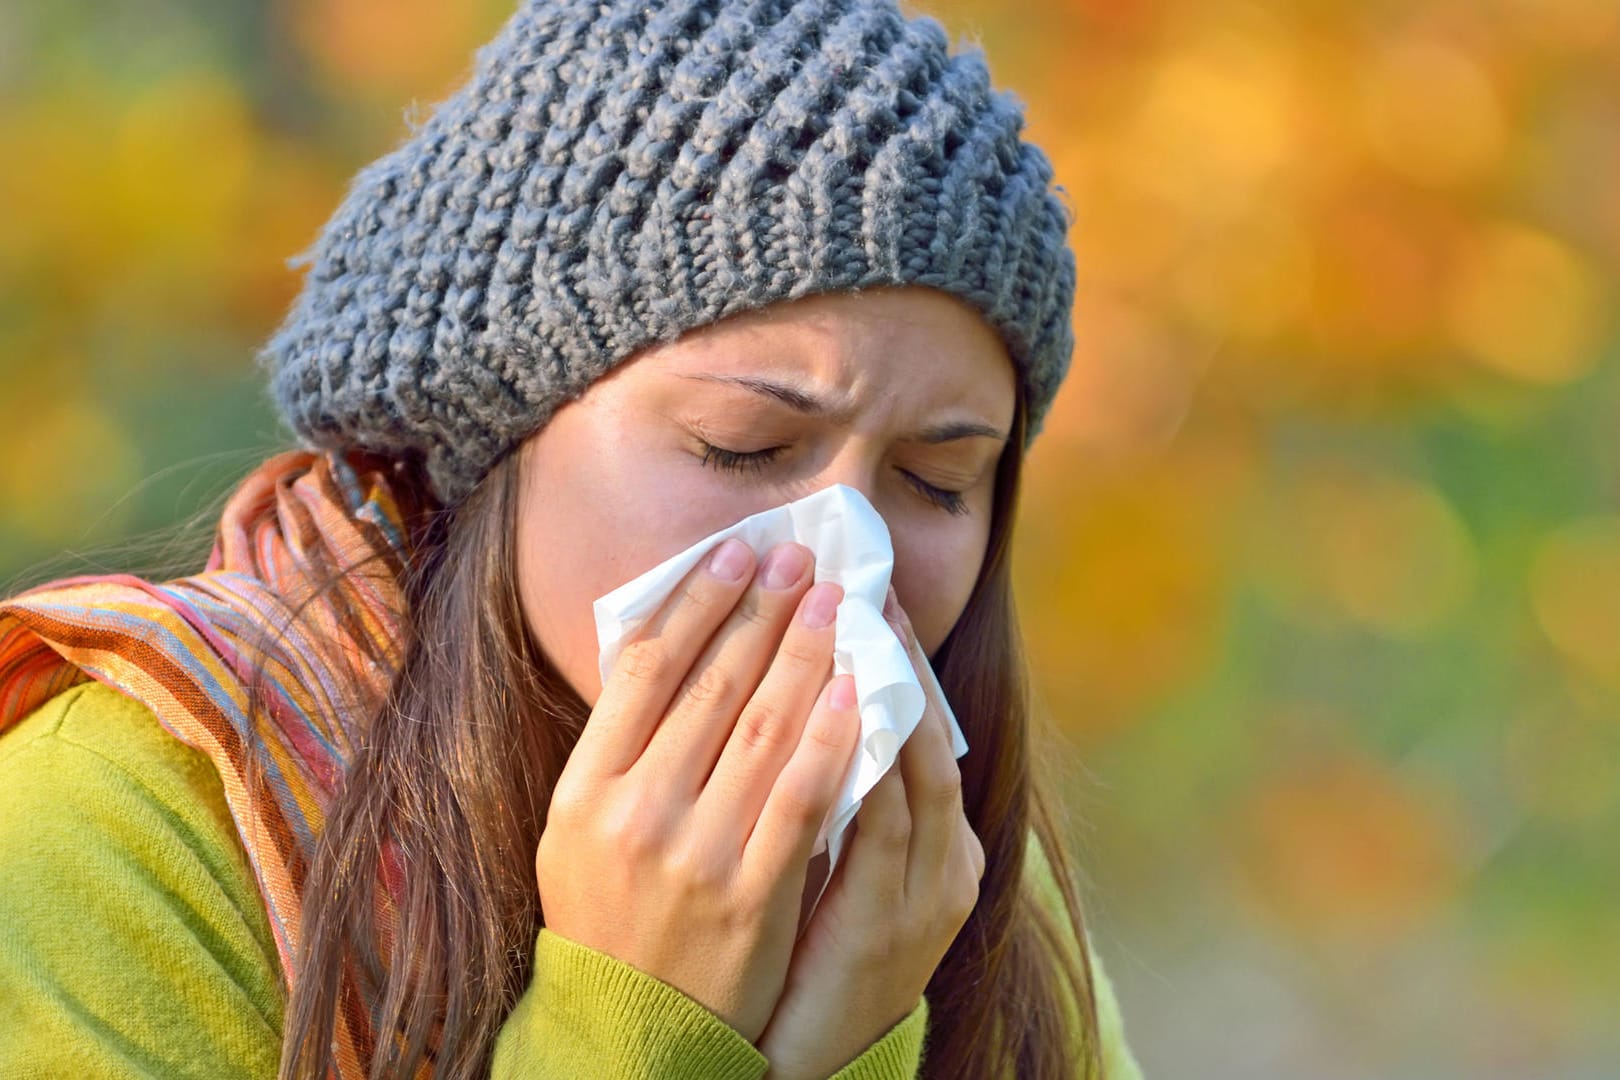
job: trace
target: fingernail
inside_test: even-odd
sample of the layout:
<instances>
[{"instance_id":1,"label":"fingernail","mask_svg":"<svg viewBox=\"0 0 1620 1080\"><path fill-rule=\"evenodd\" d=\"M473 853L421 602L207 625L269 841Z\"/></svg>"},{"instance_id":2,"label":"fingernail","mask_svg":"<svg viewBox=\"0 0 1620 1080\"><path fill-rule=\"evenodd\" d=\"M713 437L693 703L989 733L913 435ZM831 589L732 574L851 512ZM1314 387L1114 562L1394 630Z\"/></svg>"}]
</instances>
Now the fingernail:
<instances>
[{"instance_id":1,"label":"fingernail","mask_svg":"<svg viewBox=\"0 0 1620 1080\"><path fill-rule=\"evenodd\" d=\"M830 697L830 703L833 708L843 711L854 708L857 700L855 682L852 675L840 675L835 677Z\"/></svg>"},{"instance_id":2,"label":"fingernail","mask_svg":"<svg viewBox=\"0 0 1620 1080\"><path fill-rule=\"evenodd\" d=\"M733 538L725 540L711 556L709 564L712 574L723 580L733 582L740 580L747 570L749 559L749 549L742 541Z\"/></svg>"},{"instance_id":3,"label":"fingernail","mask_svg":"<svg viewBox=\"0 0 1620 1080\"><path fill-rule=\"evenodd\" d=\"M771 551L766 560L762 581L763 587L769 589L783 589L797 581L809 563L807 551L796 545L781 545Z\"/></svg>"},{"instance_id":4,"label":"fingernail","mask_svg":"<svg viewBox=\"0 0 1620 1080\"><path fill-rule=\"evenodd\" d=\"M822 629L834 623L837 610L842 598L842 590L833 582L822 582L812 587L805 601L804 622L807 627L814 629Z\"/></svg>"}]
</instances>

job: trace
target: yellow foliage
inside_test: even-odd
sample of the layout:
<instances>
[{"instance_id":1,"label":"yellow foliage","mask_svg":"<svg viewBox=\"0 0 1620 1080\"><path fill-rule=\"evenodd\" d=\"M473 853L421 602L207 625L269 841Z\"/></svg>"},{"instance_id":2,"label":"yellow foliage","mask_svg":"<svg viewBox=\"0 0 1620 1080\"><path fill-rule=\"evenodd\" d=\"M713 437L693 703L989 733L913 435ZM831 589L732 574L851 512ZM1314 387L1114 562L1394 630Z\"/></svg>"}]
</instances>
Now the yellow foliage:
<instances>
[{"instance_id":1,"label":"yellow foliage","mask_svg":"<svg viewBox=\"0 0 1620 1080\"><path fill-rule=\"evenodd\" d=\"M138 451L114 417L94 401L56 392L60 387L33 387L11 380L0 397L0 429L7 433L6 453L0 456L0 506L5 507L6 530L16 537L41 545L74 545L86 539L88 533L117 529L135 507L125 499L140 472Z\"/></svg>"},{"instance_id":2,"label":"yellow foliage","mask_svg":"<svg viewBox=\"0 0 1620 1080\"><path fill-rule=\"evenodd\" d=\"M1474 545L1454 510L1437 492L1406 477L1371 472L1345 464L1331 463L1310 467L1277 493L1257 542L1259 579L1292 617L1306 621L1345 621L1393 639L1424 637L1446 627L1472 595L1477 573Z\"/></svg>"},{"instance_id":3,"label":"yellow foliage","mask_svg":"<svg viewBox=\"0 0 1620 1080\"><path fill-rule=\"evenodd\" d=\"M1579 669L1620 689L1620 516L1606 516L1570 523L1545 538L1538 549L1530 576L1530 594L1537 621L1549 641Z\"/></svg>"},{"instance_id":4,"label":"yellow foliage","mask_svg":"<svg viewBox=\"0 0 1620 1080\"><path fill-rule=\"evenodd\" d=\"M1371 55L1364 74L1362 120L1370 144L1385 168L1419 183L1444 187L1477 180L1494 168L1503 156L1508 136L1502 102L1488 72L1478 59L1454 43L1420 37L1402 37L1382 46Z\"/></svg>"},{"instance_id":5,"label":"yellow foliage","mask_svg":"<svg viewBox=\"0 0 1620 1080\"><path fill-rule=\"evenodd\" d=\"M495 32L501 12L496 6L464 0L448 3L441 0L279 0L280 13L295 37L320 68L344 93L391 102L418 97L437 99L470 71L473 51Z\"/></svg>"},{"instance_id":6,"label":"yellow foliage","mask_svg":"<svg viewBox=\"0 0 1620 1080\"><path fill-rule=\"evenodd\" d=\"M1600 293L1592 268L1567 243L1546 232L1515 223L1488 223L1474 234L1459 256L1448 304L1449 327L1458 344L1487 368L1531 383L1550 384L1569 382L1588 372L1597 361L1603 321Z\"/></svg>"}]
</instances>

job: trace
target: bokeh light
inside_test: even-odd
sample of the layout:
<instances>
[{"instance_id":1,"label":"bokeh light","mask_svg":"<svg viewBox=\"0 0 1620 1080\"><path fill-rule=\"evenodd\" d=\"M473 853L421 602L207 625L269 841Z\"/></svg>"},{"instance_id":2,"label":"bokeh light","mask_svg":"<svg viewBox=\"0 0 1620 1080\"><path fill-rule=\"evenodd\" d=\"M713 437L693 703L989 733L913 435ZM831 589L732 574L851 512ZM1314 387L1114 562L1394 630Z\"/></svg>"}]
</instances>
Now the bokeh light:
<instances>
[{"instance_id":1,"label":"bokeh light","mask_svg":"<svg viewBox=\"0 0 1620 1080\"><path fill-rule=\"evenodd\" d=\"M1620 1046L1620 473L1620 5L1611 0L1204 2L1197 0L940 0L911 4L987 50L996 81L1019 95L1071 208L1079 276L1072 369L1027 465L1014 568L1037 705L1064 753L1040 755L1065 785L1094 940L1121 993L1132 1043L1150 1076L1474 1079L1612 1077ZM244 0L229 5L0 5L0 433L0 583L64 551L83 551L193 515L259 456L282 445L252 359L299 286L288 261L308 246L356 170L393 145L458 83L512 0Z\"/></svg>"}]
</instances>

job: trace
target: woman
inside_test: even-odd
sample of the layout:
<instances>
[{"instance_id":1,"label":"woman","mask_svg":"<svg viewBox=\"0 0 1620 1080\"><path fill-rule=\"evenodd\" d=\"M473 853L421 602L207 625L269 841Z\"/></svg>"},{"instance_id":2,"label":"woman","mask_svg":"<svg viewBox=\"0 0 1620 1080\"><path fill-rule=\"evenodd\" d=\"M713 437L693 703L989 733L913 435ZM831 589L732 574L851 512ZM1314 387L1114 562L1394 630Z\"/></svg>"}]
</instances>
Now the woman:
<instances>
[{"instance_id":1,"label":"woman","mask_svg":"<svg viewBox=\"0 0 1620 1080\"><path fill-rule=\"evenodd\" d=\"M943 30L878 0L635 3L527 2L479 55L474 76L398 149L362 171L312 251L303 292L264 352L278 406L306 447L265 461L231 497L205 571L161 586L119 576L51 583L0 606L0 909L11 932L0 950L0 1069L46 1075L1016 1077L1135 1076L1106 981L1093 963L1051 812L1033 777L1007 561L1019 466L1068 364L1074 269L1046 158L1021 140L1018 106L991 91L980 55L949 55ZM885 517L897 550L888 616L918 665L932 663L972 749L955 761L936 701L890 771L865 800L847 851L801 934L811 847L856 741L848 677L829 678L836 584L814 585L813 551L721 547L689 575L603 681L597 671L590 601L719 528L832 483L857 487Z\"/></svg>"}]
</instances>

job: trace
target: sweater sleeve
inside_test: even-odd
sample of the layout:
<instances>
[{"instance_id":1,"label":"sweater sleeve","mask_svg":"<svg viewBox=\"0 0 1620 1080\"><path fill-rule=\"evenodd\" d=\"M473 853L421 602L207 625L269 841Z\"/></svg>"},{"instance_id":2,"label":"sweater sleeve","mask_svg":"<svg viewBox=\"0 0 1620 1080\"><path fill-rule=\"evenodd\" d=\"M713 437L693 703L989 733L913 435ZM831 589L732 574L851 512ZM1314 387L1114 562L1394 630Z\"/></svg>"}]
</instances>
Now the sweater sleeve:
<instances>
[{"instance_id":1,"label":"sweater sleeve","mask_svg":"<svg viewBox=\"0 0 1620 1080\"><path fill-rule=\"evenodd\" d=\"M542 929L537 938L533 980L499 1034L490 1080L513 1080L530 1075L608 1076L649 1080L686 1080L691 1077L756 1080L766 1075L768 1062L750 1042L704 1006L665 983L616 958ZM917 1075L927 1022L927 1001L921 998L910 1014L835 1076L834 1080L911 1080Z\"/></svg>"},{"instance_id":2,"label":"sweater sleeve","mask_svg":"<svg viewBox=\"0 0 1620 1080\"><path fill-rule=\"evenodd\" d=\"M494 1053L490 1080L510 1080L538 1076L611 1076L628 1080L682 1080L698 1076L720 1080L757 1080L765 1075L768 1062L752 1043L710 1010L670 985L610 955L576 943L548 929L538 932L531 982L500 1031Z\"/></svg>"}]
</instances>

